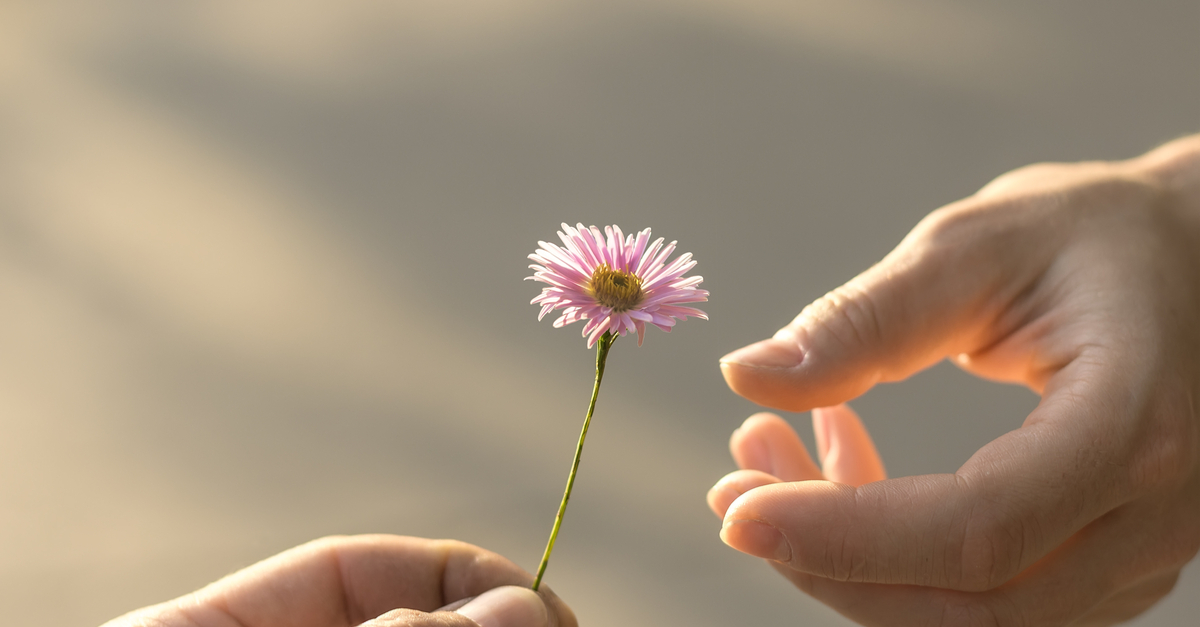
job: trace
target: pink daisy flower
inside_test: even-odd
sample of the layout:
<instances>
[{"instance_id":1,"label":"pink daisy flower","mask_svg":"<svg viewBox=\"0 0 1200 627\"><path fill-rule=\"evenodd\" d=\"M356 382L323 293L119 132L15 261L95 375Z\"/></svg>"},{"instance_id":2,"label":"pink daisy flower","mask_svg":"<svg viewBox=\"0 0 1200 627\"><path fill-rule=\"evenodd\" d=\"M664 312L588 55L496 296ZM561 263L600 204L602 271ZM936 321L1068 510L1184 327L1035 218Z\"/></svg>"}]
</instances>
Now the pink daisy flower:
<instances>
[{"instance_id":1,"label":"pink daisy flower","mask_svg":"<svg viewBox=\"0 0 1200 627\"><path fill-rule=\"evenodd\" d=\"M529 279L549 284L531 303L542 305L539 320L553 310L562 309L562 314L552 325L557 328L586 319L582 332L591 349L606 331L618 336L637 330L639 347L643 341L647 322L669 333L677 320L690 316L708 319L702 310L682 305L707 301L708 292L697 288L703 279L699 276L683 277L685 273L696 265L689 253L685 253L667 265L666 260L677 247L674 241L664 246L662 237L649 244L650 228L626 237L617 226L606 226L603 234L596 226L586 227L581 223L573 228L564 223L559 234L564 246L539 241L540 248L528 257L537 263L530 266L535 272Z\"/></svg>"}]
</instances>

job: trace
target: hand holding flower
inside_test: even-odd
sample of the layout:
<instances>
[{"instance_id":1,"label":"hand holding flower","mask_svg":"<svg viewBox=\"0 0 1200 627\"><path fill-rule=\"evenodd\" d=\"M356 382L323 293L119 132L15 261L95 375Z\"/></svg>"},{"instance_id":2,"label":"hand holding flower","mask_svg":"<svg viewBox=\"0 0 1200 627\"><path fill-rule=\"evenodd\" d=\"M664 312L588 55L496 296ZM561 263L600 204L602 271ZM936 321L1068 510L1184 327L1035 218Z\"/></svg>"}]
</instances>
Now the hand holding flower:
<instances>
[{"instance_id":1,"label":"hand holding flower","mask_svg":"<svg viewBox=\"0 0 1200 627\"><path fill-rule=\"evenodd\" d=\"M305 544L246 568L200 590L171 601L142 609L105 623L105 627L345 627L361 625L375 627L574 627L578 624L571 610L547 588L535 593L526 588L533 577L500 555L457 541L380 535L326 538Z\"/></svg>"}]
</instances>

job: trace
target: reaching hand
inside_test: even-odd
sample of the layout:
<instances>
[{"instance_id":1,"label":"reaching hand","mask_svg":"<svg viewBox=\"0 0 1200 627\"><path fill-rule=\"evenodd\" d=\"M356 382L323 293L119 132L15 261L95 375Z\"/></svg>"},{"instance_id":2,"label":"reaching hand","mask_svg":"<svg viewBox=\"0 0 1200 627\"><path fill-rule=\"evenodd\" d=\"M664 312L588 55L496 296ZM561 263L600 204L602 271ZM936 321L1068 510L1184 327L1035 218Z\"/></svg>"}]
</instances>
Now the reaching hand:
<instances>
[{"instance_id":1,"label":"reaching hand","mask_svg":"<svg viewBox=\"0 0 1200 627\"><path fill-rule=\"evenodd\" d=\"M865 431L844 405L813 412L826 470L818 470L788 425L770 414L752 417L734 435L730 446L740 467L710 491L710 504L724 520L722 539L733 548L768 559L801 589L863 625L1021 625L1110 624L1139 614L1171 590L1181 569L1200 549L1200 220L1200 136L1193 135L1126 162L1035 165L1001 176L975 195L931 213L883 261L811 305L772 338L733 352L721 361L730 388L763 405L795 411L834 406L861 394L879 382L900 380L947 357L978 377L1025 384L1043 397L1021 427L984 446L955 473L884 480L883 468Z\"/></svg>"},{"instance_id":2,"label":"reaching hand","mask_svg":"<svg viewBox=\"0 0 1200 627\"><path fill-rule=\"evenodd\" d=\"M325 538L286 551L178 599L139 610L107 623L104 627L401 627L577 627L571 610L544 586L538 594L528 589L533 577L501 556L461 542L379 535Z\"/></svg>"}]
</instances>

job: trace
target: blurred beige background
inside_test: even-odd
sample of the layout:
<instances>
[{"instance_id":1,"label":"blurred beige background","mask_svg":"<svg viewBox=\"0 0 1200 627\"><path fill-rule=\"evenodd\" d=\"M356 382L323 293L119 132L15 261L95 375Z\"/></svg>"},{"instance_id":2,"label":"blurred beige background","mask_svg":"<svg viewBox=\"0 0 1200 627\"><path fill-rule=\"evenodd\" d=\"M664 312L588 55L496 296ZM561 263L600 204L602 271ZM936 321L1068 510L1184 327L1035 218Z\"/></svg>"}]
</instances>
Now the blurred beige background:
<instances>
[{"instance_id":1,"label":"blurred beige background","mask_svg":"<svg viewBox=\"0 0 1200 627\"><path fill-rule=\"evenodd\" d=\"M1200 5L1192 1L983 3L943 0L689 0L356 2L115 0L101 3L7 0L0 7L0 611L11 625L94 625L136 607L178 595L279 550L328 533L386 532L458 538L484 545L534 569L558 501L591 382L592 356L577 333L536 322L525 256L564 221L653 228L699 258L712 318L616 345L569 514L547 580L589 625L846 625L844 620L796 592L761 564L724 547L702 497L713 481L731 469L725 438L755 407L725 390L715 363L722 353L772 333L804 305L884 255L923 214L1028 161L1127 157L1200 127ZM944 364L903 384L881 387L856 402L894 475L952 471L983 443L1016 426L1037 400L1023 389L980 383ZM1187 625L1200 611L1200 570L1193 564L1172 596L1137 625Z\"/></svg>"}]
</instances>

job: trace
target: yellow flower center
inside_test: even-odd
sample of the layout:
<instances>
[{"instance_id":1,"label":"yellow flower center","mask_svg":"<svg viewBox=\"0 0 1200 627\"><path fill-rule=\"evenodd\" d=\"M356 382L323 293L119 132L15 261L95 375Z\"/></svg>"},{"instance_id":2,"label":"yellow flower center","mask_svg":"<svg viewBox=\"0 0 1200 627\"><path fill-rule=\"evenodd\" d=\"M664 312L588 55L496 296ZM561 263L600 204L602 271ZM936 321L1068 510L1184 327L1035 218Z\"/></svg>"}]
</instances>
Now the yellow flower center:
<instances>
[{"instance_id":1,"label":"yellow flower center","mask_svg":"<svg viewBox=\"0 0 1200 627\"><path fill-rule=\"evenodd\" d=\"M587 287L588 293L601 304L610 308L615 312L623 312L636 307L643 299L644 295L641 288L641 279L634 274L613 269L607 264L602 264L595 269Z\"/></svg>"}]
</instances>

